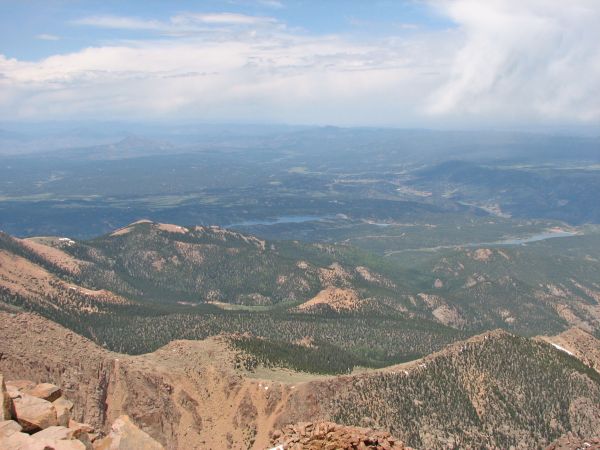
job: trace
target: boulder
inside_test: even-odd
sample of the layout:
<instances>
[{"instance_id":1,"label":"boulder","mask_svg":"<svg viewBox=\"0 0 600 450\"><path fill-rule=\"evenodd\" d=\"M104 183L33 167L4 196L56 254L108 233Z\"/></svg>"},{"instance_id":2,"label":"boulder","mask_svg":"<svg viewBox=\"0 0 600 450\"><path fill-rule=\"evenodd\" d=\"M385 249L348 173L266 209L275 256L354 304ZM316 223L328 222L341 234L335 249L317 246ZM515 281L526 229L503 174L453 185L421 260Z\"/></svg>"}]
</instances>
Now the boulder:
<instances>
[{"instance_id":1,"label":"boulder","mask_svg":"<svg viewBox=\"0 0 600 450\"><path fill-rule=\"evenodd\" d=\"M22 428L18 423L13 420L0 421L0 441L1 443L3 438L6 438L12 434L20 432Z\"/></svg>"},{"instance_id":2,"label":"boulder","mask_svg":"<svg viewBox=\"0 0 600 450\"><path fill-rule=\"evenodd\" d=\"M113 422L110 433L104 438L98 441L94 442L93 450L164 450L163 446L137 427L130 419L127 415L122 415Z\"/></svg>"},{"instance_id":3,"label":"boulder","mask_svg":"<svg viewBox=\"0 0 600 450\"><path fill-rule=\"evenodd\" d=\"M67 400L61 397L52 402L54 407L56 411L58 424L65 427L69 427L70 415L73 408L73 404L71 401Z\"/></svg>"},{"instance_id":4,"label":"boulder","mask_svg":"<svg viewBox=\"0 0 600 450\"><path fill-rule=\"evenodd\" d=\"M5 382L7 391L12 400L22 394L24 390L31 389L35 387L36 383L29 380L13 380Z\"/></svg>"},{"instance_id":5,"label":"boulder","mask_svg":"<svg viewBox=\"0 0 600 450\"><path fill-rule=\"evenodd\" d=\"M0 447L3 450L29 450L33 447L31 445L34 440L28 434L20 432L16 432L5 438L0 438Z\"/></svg>"},{"instance_id":6,"label":"boulder","mask_svg":"<svg viewBox=\"0 0 600 450\"><path fill-rule=\"evenodd\" d=\"M51 426L32 435L35 440L40 440L47 442L61 440L78 440L83 444L85 449L89 450L92 449L91 442L86 432L79 429L68 428L63 426Z\"/></svg>"},{"instance_id":7,"label":"boulder","mask_svg":"<svg viewBox=\"0 0 600 450\"><path fill-rule=\"evenodd\" d=\"M52 402L58 399L62 394L61 389L57 386L53 384L47 383L40 383L29 389L23 389L23 393L24 392L29 395L40 398L47 401Z\"/></svg>"},{"instance_id":8,"label":"boulder","mask_svg":"<svg viewBox=\"0 0 600 450\"><path fill-rule=\"evenodd\" d=\"M93 427L88 424L84 423L80 423L75 421L71 419L69 419L68 428L77 429L79 429L87 433L92 433L95 431Z\"/></svg>"},{"instance_id":9,"label":"boulder","mask_svg":"<svg viewBox=\"0 0 600 450\"><path fill-rule=\"evenodd\" d=\"M22 393L18 389L12 386L8 385L8 382L6 388L7 389L7 393L10 398L13 399L19 396Z\"/></svg>"},{"instance_id":10,"label":"boulder","mask_svg":"<svg viewBox=\"0 0 600 450\"><path fill-rule=\"evenodd\" d=\"M26 394L21 395L13 399L14 410L16 419L26 432L34 432L58 424L57 419L56 411L52 403L42 399Z\"/></svg>"},{"instance_id":11,"label":"boulder","mask_svg":"<svg viewBox=\"0 0 600 450\"><path fill-rule=\"evenodd\" d=\"M6 381L6 385L9 390L13 390L22 391L33 388L37 385L33 381L27 380L13 380L9 381Z\"/></svg>"},{"instance_id":12,"label":"boulder","mask_svg":"<svg viewBox=\"0 0 600 450\"><path fill-rule=\"evenodd\" d=\"M12 400L7 391L3 376L4 375L0 374L0 421L10 420L12 417Z\"/></svg>"},{"instance_id":13,"label":"boulder","mask_svg":"<svg viewBox=\"0 0 600 450\"><path fill-rule=\"evenodd\" d=\"M60 440L61 439L76 439L79 434L84 433L79 430L72 429L62 426L51 426L32 435L33 438L38 439Z\"/></svg>"},{"instance_id":14,"label":"boulder","mask_svg":"<svg viewBox=\"0 0 600 450\"><path fill-rule=\"evenodd\" d=\"M39 439L39 440L32 438L31 442L30 442L26 448L26 450L86 450L86 446L82 442L78 440L47 440Z\"/></svg>"}]
</instances>

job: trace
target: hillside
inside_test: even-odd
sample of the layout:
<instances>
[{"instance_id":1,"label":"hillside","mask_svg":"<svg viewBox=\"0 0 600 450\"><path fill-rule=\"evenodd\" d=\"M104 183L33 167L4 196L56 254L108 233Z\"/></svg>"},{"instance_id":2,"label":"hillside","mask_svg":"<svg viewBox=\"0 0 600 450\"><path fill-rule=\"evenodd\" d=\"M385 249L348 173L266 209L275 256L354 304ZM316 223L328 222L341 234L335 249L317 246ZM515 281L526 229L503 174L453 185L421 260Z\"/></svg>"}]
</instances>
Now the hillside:
<instances>
[{"instance_id":1,"label":"hillside","mask_svg":"<svg viewBox=\"0 0 600 450\"><path fill-rule=\"evenodd\" d=\"M54 237L19 239L0 233L0 303L40 313L114 351L135 354L151 352L175 339L202 339L222 333L245 335L235 343L241 348L254 351L265 364L282 364L294 369L323 373L348 373L358 366L379 367L418 358L441 348L446 344L489 329L499 328L525 335L552 334L575 326L596 334L600 323L600 291L595 276L599 267L593 250L598 239L594 234L511 248L490 247L454 248L397 254L389 258L367 253L347 245L311 244L294 241L270 241L218 227L186 227L140 220L104 236L85 241ZM135 332L136 339L124 338Z\"/></svg>"},{"instance_id":2,"label":"hillside","mask_svg":"<svg viewBox=\"0 0 600 450\"><path fill-rule=\"evenodd\" d=\"M585 364L599 372L600 372L600 340L585 331L578 328L572 328L555 336L542 336L540 339L550 343L558 349L563 351L576 357Z\"/></svg>"},{"instance_id":3,"label":"hillside","mask_svg":"<svg viewBox=\"0 0 600 450\"><path fill-rule=\"evenodd\" d=\"M402 270L411 271L423 279L421 285L414 286L439 304L451 305L456 312L456 318L463 320L473 329L487 329L499 327L522 334L551 334L572 327L579 327L593 334L600 330L600 287L597 276L600 270L600 235L595 233L552 239L519 245L470 245L396 253L389 256Z\"/></svg>"},{"instance_id":4,"label":"hillside","mask_svg":"<svg viewBox=\"0 0 600 450\"><path fill-rule=\"evenodd\" d=\"M78 269L69 271L80 283L105 288L140 301L150 302L235 304L250 306L272 306L282 303L301 303L310 299L323 289L330 287L349 288L365 299L377 289L379 297L392 296L399 292L398 286L377 273L371 274L367 268L345 265L340 259L351 259L347 249L317 244L303 244L296 242L268 242L252 236L216 227L185 227L142 220L103 236L89 241L34 238L20 241L41 258L55 264L58 257L50 252L59 252ZM68 272L67 267L60 267L63 272Z\"/></svg>"},{"instance_id":5,"label":"hillside","mask_svg":"<svg viewBox=\"0 0 600 450\"><path fill-rule=\"evenodd\" d=\"M34 238L22 240L0 233L0 304L40 313L114 351L137 354L150 352L177 339L201 339L221 333L245 334L275 343L268 350L285 348L286 360L291 365L299 351L305 353L309 367L303 366L303 370L345 374L357 365L380 366L421 356L461 337L462 333L435 321L426 311L410 310L403 303L411 304L397 285L375 271L356 263L357 258L350 250L329 246L294 243L268 243L253 237L215 227L188 229L173 225L139 222L92 241L74 241L67 238ZM343 289L356 299L356 309L338 312L322 293ZM297 307L323 298L318 309ZM307 339L317 344L309 349L296 343Z\"/></svg>"},{"instance_id":6,"label":"hillside","mask_svg":"<svg viewBox=\"0 0 600 450\"><path fill-rule=\"evenodd\" d=\"M579 437L590 436L600 428L600 377L577 360L550 345L500 332L491 332L451 346L420 361L358 375L337 377L316 377L302 381L274 381L270 375L278 372L272 369L262 370L263 378L253 378L253 373L239 365L249 355L232 348L226 336L202 341L175 341L151 354L131 356L109 352L64 328L36 315L0 313L0 370L8 379L25 378L56 383L75 404L75 418L106 430L109 423L122 414L128 414L139 427L170 448L197 448L250 447L260 449L269 445L274 431L290 424L309 421L328 420L351 426L365 426L387 430L408 445L418 448L442 448L447 445L481 447L486 446L529 448L546 445L568 431Z\"/></svg>"}]
</instances>

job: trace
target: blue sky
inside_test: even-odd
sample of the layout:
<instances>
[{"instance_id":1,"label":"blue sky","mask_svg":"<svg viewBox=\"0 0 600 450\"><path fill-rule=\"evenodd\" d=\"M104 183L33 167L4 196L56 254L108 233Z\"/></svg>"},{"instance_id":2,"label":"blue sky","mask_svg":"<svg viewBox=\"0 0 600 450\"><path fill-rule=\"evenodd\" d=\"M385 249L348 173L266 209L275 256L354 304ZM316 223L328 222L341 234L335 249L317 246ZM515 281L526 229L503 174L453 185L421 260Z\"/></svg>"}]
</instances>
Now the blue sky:
<instances>
[{"instance_id":1,"label":"blue sky","mask_svg":"<svg viewBox=\"0 0 600 450\"><path fill-rule=\"evenodd\" d=\"M110 16L131 17L151 21L190 12L217 13L227 12L255 16L266 16L273 17L299 32L319 34L341 33L357 37L366 36L371 37L410 32L415 30L449 28L454 26L452 21L438 13L426 3L416 1L386 0L376 1L341 0L319 1L286 0L177 1L172 2L152 0L124 1L105 1L50 0L46 1L17 1L0 3L0 53L9 57L27 60L35 60L57 53L77 51L81 48L113 42L120 39L154 39L157 33L146 30L124 30L84 27L76 22L85 17Z\"/></svg>"},{"instance_id":2,"label":"blue sky","mask_svg":"<svg viewBox=\"0 0 600 450\"><path fill-rule=\"evenodd\" d=\"M600 119L600 3L596 0L395 0L354 0L94 1L5 1L0 1L0 120L93 119L144 119L351 125L459 127L572 126L599 127Z\"/></svg>"}]
</instances>

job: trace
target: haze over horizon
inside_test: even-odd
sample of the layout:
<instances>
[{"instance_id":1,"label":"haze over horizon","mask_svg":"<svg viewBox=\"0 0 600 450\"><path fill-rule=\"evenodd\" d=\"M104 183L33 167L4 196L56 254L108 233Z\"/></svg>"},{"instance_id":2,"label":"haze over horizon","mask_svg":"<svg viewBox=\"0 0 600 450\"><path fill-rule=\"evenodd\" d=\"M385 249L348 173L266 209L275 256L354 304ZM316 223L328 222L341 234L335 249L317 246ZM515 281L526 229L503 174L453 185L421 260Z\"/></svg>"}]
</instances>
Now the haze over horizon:
<instances>
[{"instance_id":1,"label":"haze over horizon","mask_svg":"<svg viewBox=\"0 0 600 450\"><path fill-rule=\"evenodd\" d=\"M600 127L600 3L591 0L561 1L472 0L309 2L293 0L234 0L168 3L160 2L4 2L0 7L0 121L109 120L220 123L270 123L421 128L485 128L531 130L583 130L597 134Z\"/></svg>"}]
</instances>

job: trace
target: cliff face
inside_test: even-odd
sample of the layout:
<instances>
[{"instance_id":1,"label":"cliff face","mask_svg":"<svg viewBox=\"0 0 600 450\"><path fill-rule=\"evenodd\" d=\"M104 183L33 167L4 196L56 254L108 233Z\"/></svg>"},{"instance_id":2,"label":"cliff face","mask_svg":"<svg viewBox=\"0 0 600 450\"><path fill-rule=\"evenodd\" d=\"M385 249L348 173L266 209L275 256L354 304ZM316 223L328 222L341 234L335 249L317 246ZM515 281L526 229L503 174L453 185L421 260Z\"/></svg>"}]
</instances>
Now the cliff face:
<instances>
[{"instance_id":1,"label":"cliff face","mask_svg":"<svg viewBox=\"0 0 600 450\"><path fill-rule=\"evenodd\" d=\"M0 410L0 448L6 450L131 450L132 448L150 450L164 450L164 447L133 424L128 416L122 414L112 425L110 431L106 436L88 424L74 421L72 417L73 402L65 398L59 386L48 383L36 383L30 380L12 380L6 381L0 372L0 398L2 402Z\"/></svg>"},{"instance_id":2,"label":"cliff face","mask_svg":"<svg viewBox=\"0 0 600 450\"><path fill-rule=\"evenodd\" d=\"M100 429L107 420L107 410L104 405L107 391L107 386L114 368L114 361L110 353L100 348L88 340L48 320L33 314L12 314L0 311L0 370L9 379L28 379L39 383L49 381L61 387L66 396L76 404L73 419L91 424Z\"/></svg>"}]
</instances>

